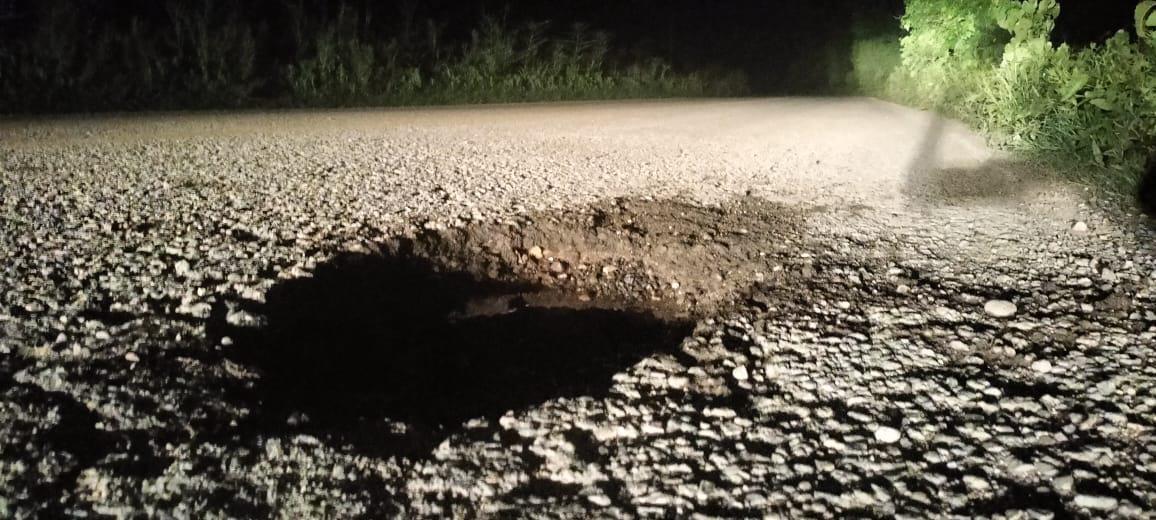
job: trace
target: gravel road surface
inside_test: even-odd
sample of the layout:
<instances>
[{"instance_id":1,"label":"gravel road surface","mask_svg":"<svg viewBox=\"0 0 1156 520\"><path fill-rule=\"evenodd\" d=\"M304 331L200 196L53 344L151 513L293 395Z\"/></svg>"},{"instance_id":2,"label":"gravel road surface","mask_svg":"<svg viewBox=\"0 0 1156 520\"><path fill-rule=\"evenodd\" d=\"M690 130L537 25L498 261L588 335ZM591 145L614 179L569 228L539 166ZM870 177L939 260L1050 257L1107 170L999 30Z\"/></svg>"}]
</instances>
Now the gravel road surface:
<instances>
[{"instance_id":1,"label":"gravel road surface","mask_svg":"<svg viewBox=\"0 0 1156 520\"><path fill-rule=\"evenodd\" d=\"M437 109L159 115L0 121L0 517L322 518L349 517L956 517L1039 518L1156 516L1156 240L1151 223L1095 204L1081 190L995 152L958 123L867 99L768 99L505 106Z\"/></svg>"}]
</instances>

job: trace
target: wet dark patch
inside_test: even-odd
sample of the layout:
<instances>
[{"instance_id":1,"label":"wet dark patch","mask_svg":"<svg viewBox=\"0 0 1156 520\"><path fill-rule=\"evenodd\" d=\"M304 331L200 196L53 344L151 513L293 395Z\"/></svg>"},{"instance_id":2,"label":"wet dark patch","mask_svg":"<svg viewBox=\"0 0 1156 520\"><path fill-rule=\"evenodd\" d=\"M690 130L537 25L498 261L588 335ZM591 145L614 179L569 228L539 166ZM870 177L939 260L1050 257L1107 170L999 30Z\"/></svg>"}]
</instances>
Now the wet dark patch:
<instances>
[{"instance_id":1,"label":"wet dark patch","mask_svg":"<svg viewBox=\"0 0 1156 520\"><path fill-rule=\"evenodd\" d=\"M605 396L612 375L657 352L675 349L692 327L688 322L662 318L649 311L568 299L562 293L543 300L539 288L527 284L478 280L466 273L438 269L435 263L408 255L389 256L348 254L318 268L312 277L286 281L270 290L263 310L268 326L235 346L237 357L260 373L259 408L266 428L294 428L325 436L364 452L381 455L424 455L469 419L484 418L495 421L503 414L561 397ZM548 300L549 306L534 306Z\"/></svg>"}]
</instances>

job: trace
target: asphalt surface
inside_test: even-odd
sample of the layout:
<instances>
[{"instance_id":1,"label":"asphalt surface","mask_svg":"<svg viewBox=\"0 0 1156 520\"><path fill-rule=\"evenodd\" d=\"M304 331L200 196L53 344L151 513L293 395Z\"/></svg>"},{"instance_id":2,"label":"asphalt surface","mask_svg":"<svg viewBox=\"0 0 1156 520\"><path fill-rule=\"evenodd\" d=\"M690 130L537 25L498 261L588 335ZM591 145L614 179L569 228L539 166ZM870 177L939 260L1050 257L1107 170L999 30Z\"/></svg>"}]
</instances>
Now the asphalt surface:
<instances>
[{"instance_id":1,"label":"asphalt surface","mask_svg":"<svg viewBox=\"0 0 1156 520\"><path fill-rule=\"evenodd\" d=\"M227 517L990 517L994 518L1149 517L1156 515L1156 261L1151 223L1094 204L1082 190L995 152L959 124L893 105L866 99L768 99L361 111L162 115L0 121L0 516ZM490 291L385 261L400 235L419 241L434 260L546 284L576 298L561 304L484 297L459 305L449 300ZM635 300L632 310L586 308L591 296Z\"/></svg>"}]
</instances>

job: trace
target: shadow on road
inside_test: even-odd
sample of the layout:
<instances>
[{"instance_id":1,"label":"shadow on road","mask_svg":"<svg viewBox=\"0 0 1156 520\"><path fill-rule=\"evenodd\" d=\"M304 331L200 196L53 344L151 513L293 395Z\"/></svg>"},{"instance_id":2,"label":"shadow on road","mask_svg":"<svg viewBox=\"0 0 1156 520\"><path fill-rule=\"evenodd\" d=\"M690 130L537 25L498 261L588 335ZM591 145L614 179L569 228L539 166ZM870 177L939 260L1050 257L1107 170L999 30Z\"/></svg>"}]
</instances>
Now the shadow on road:
<instances>
[{"instance_id":1,"label":"shadow on road","mask_svg":"<svg viewBox=\"0 0 1156 520\"><path fill-rule=\"evenodd\" d=\"M1140 181L1138 187L1136 199L1139 206L1143 212L1151 218L1150 224L1156 225L1156 156L1153 156L1149 161L1146 171Z\"/></svg>"},{"instance_id":2,"label":"shadow on road","mask_svg":"<svg viewBox=\"0 0 1156 520\"><path fill-rule=\"evenodd\" d=\"M442 273L422 261L350 253L318 268L312 277L286 281L269 291L263 312L269 321L265 328L236 346L242 361L262 374L259 390L261 420L265 428L295 428L331 438L371 455L423 456L466 421L475 418L496 419L508 410L516 410L560 397L601 396L608 391L611 376L659 350L674 350L693 325L666 321L645 312L592 307L529 307L518 295L535 288L476 280L463 273Z\"/></svg>"},{"instance_id":3,"label":"shadow on road","mask_svg":"<svg viewBox=\"0 0 1156 520\"><path fill-rule=\"evenodd\" d=\"M947 119L933 114L928 128L913 159L907 169L904 191L911 198L953 201L959 202L980 199L1003 200L1015 199L1038 185L1042 177L1042 172L1028 162L1005 159L992 159L961 166L943 166L943 148L950 145L944 138Z\"/></svg>"}]
</instances>

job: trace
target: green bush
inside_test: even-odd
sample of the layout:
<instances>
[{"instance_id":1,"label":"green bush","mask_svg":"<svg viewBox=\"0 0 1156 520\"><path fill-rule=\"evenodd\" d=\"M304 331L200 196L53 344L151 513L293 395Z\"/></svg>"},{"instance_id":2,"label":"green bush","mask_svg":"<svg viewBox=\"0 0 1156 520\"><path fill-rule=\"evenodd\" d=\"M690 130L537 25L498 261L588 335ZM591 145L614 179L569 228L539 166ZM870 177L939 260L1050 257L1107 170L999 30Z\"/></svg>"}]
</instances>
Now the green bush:
<instances>
[{"instance_id":1,"label":"green bush","mask_svg":"<svg viewBox=\"0 0 1156 520\"><path fill-rule=\"evenodd\" d=\"M868 95L882 97L891 97L890 86L892 76L901 63L900 44L893 39L885 37L881 38L858 39L852 43L852 70L850 82L857 92Z\"/></svg>"},{"instance_id":2,"label":"green bush","mask_svg":"<svg viewBox=\"0 0 1156 520\"><path fill-rule=\"evenodd\" d=\"M388 89L389 74L394 72L389 65L396 65L396 44L392 42L377 46L367 40L360 34L358 17L342 7L333 21L311 26L301 6L297 6L291 9L298 58L284 68L290 94L296 103L310 105L333 105L366 101L383 89Z\"/></svg>"},{"instance_id":3,"label":"green bush","mask_svg":"<svg viewBox=\"0 0 1156 520\"><path fill-rule=\"evenodd\" d=\"M1066 45L1055 46L1049 39L1061 7L1053 0L908 0L906 13L901 22L906 33L900 41L901 59L882 90L876 77L862 82L864 92L927 108L938 109L961 118L986 132L995 142L1022 153L1062 165L1061 170L1115 191L1132 191L1145 163L1156 148L1156 1L1139 2L1136 12L1136 42L1123 30L1103 44L1075 51Z\"/></svg>"},{"instance_id":4,"label":"green bush","mask_svg":"<svg viewBox=\"0 0 1156 520\"><path fill-rule=\"evenodd\" d=\"M1002 37L988 7L992 0L907 0L906 11L899 24L906 34L900 41L901 63L890 79L888 89L891 95L905 102L928 108L939 108L959 114L968 113L977 103L977 89L985 79L985 74L998 62L1001 52Z\"/></svg>"},{"instance_id":5,"label":"green bush","mask_svg":"<svg viewBox=\"0 0 1156 520\"><path fill-rule=\"evenodd\" d=\"M1049 37L1060 8L1053 0L1031 0L1021 3L1010 0L999 0L994 7L999 23L1012 37L990 82L985 85L981 123L997 141L1017 150L1069 166L1066 170L1117 191L1131 191L1156 144L1156 48L1145 40L1146 32L1140 27L1140 40L1136 42L1123 30L1103 44L1076 51L1065 45L1054 46Z\"/></svg>"}]
</instances>

